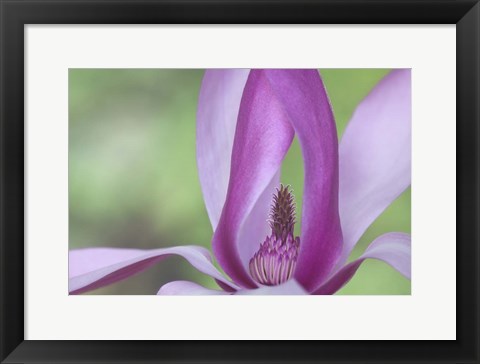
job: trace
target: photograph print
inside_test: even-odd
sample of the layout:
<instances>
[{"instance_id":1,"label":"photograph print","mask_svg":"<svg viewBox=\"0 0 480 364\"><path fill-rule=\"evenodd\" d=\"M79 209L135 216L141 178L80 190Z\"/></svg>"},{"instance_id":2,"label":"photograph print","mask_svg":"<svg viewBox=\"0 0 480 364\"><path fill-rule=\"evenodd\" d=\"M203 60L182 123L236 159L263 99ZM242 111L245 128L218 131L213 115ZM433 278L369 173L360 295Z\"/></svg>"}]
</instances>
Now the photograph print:
<instances>
[{"instance_id":1,"label":"photograph print","mask_svg":"<svg viewBox=\"0 0 480 364\"><path fill-rule=\"evenodd\" d=\"M411 295L411 69L69 69L69 294L130 295Z\"/></svg>"}]
</instances>

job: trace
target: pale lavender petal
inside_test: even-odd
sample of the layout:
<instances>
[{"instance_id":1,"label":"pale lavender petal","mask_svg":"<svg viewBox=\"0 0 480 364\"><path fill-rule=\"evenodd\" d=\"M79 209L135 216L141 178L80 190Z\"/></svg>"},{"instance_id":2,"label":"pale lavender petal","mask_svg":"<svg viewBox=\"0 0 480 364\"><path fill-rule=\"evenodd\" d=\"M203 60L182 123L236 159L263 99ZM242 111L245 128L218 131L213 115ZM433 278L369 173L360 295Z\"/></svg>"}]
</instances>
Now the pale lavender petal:
<instances>
[{"instance_id":1,"label":"pale lavender petal","mask_svg":"<svg viewBox=\"0 0 480 364\"><path fill-rule=\"evenodd\" d=\"M193 296L198 295L228 295L232 293L219 290L208 289L200 285L193 282L187 281L174 281L166 284L161 287L157 294L160 295L189 295Z\"/></svg>"},{"instance_id":2,"label":"pale lavender petal","mask_svg":"<svg viewBox=\"0 0 480 364\"><path fill-rule=\"evenodd\" d=\"M326 295L333 294L345 285L353 276L363 261L368 258L381 260L389 264L407 278L411 279L411 238L409 234L401 233L388 233L379 237L373 241L362 256L356 260L346 265L338 271L317 289L313 294Z\"/></svg>"},{"instance_id":3,"label":"pale lavender petal","mask_svg":"<svg viewBox=\"0 0 480 364\"><path fill-rule=\"evenodd\" d=\"M126 278L139 272L172 255L178 255L183 257L191 264L200 271L235 289L239 288L228 280L213 266L209 252L204 248L196 246L179 246L177 247L147 250L105 248L92 248L73 250L69 252L69 292L73 294L81 293L105 286Z\"/></svg>"},{"instance_id":4,"label":"pale lavender petal","mask_svg":"<svg viewBox=\"0 0 480 364\"><path fill-rule=\"evenodd\" d=\"M344 263L357 242L370 225L411 183L411 72L408 68L393 71L385 77L359 105L347 127L341 141L339 151L340 177L340 192L339 199L340 213L344 242L343 252L339 265Z\"/></svg>"},{"instance_id":5,"label":"pale lavender petal","mask_svg":"<svg viewBox=\"0 0 480 364\"><path fill-rule=\"evenodd\" d=\"M238 250L239 230L260 195L278 170L296 132L301 143L305 164L305 188L302 233L302 242L296 277L306 289L313 289L328 275L336 262L341 249L342 240L338 214L338 163L336 130L330 105L317 70L255 70L250 72L242 99L234 142L230 178L226 201L213 242L214 252L222 267L234 281L249 289L256 286L245 268Z\"/></svg>"},{"instance_id":6,"label":"pale lavender petal","mask_svg":"<svg viewBox=\"0 0 480 364\"><path fill-rule=\"evenodd\" d=\"M305 290L294 278L282 284L274 286L262 286L258 288L254 289L250 289L240 290L234 294L239 295L304 295L309 294Z\"/></svg>"},{"instance_id":7,"label":"pale lavender petal","mask_svg":"<svg viewBox=\"0 0 480 364\"><path fill-rule=\"evenodd\" d=\"M249 73L249 69L233 69L229 70L215 69L206 71L202 83L199 95L196 126L196 134L197 162L200 182L206 207L214 231L215 230L221 214L227 191L230 169L230 162L234 136L240 102L245 84Z\"/></svg>"},{"instance_id":8,"label":"pale lavender petal","mask_svg":"<svg viewBox=\"0 0 480 364\"><path fill-rule=\"evenodd\" d=\"M245 268L247 269L250 260L263 242L265 238L270 232L270 228L267 220L269 215L270 208L275 190L280 184L280 171L278 171L272 179L258 199L249 215L247 217L240 230L238 241L239 254Z\"/></svg>"},{"instance_id":9,"label":"pale lavender petal","mask_svg":"<svg viewBox=\"0 0 480 364\"><path fill-rule=\"evenodd\" d=\"M197 116L197 161L201 186L207 210L213 228L215 231L225 201L229 179L231 156L235 131L240 103L245 84L250 70L246 69L232 69L226 70L219 69L215 70L207 70L203 79L199 97ZM260 196L247 216L244 225L239 229L241 230L238 242L239 253L245 268L268 232L267 218L273 193L280 181L280 171L278 171Z\"/></svg>"}]
</instances>

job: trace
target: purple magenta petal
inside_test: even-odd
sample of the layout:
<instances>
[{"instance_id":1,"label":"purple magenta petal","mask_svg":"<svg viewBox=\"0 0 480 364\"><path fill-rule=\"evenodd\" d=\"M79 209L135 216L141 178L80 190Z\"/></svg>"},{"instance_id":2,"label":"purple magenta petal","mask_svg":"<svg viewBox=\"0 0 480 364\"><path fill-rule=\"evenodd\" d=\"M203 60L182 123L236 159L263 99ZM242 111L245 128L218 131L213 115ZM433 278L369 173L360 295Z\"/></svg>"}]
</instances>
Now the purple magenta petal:
<instances>
[{"instance_id":1,"label":"purple magenta petal","mask_svg":"<svg viewBox=\"0 0 480 364\"><path fill-rule=\"evenodd\" d=\"M243 225L254 204L277 172L296 132L301 143L305 164L305 187L301 249L297 266L296 278L308 289L314 288L327 276L337 260L342 244L337 202L338 188L338 164L336 130L330 106L318 72L314 70L258 70L251 71L244 90L238 118L233 148L231 169L227 196L219 224L214 236L213 244L214 252L222 267L235 282L247 288L257 287L247 272L239 253L239 230Z\"/></svg>"},{"instance_id":2,"label":"purple magenta petal","mask_svg":"<svg viewBox=\"0 0 480 364\"><path fill-rule=\"evenodd\" d=\"M230 285L226 284L221 281L217 279L215 279L215 281L219 287L223 289L224 291L229 292L236 292L236 289L234 288Z\"/></svg>"},{"instance_id":3,"label":"purple magenta petal","mask_svg":"<svg viewBox=\"0 0 480 364\"><path fill-rule=\"evenodd\" d=\"M239 295L304 295L308 294L300 284L296 280L292 279L282 284L274 286L262 286L258 288L254 289L240 290L234 294Z\"/></svg>"},{"instance_id":4,"label":"purple magenta petal","mask_svg":"<svg viewBox=\"0 0 480 364\"><path fill-rule=\"evenodd\" d=\"M171 255L178 255L183 257L191 264L200 271L210 276L235 289L239 288L229 281L213 266L209 252L205 248L194 246L179 246L177 247L149 250L124 249L106 248L92 248L75 250L69 251L69 292L73 294L81 293L105 286L126 278L144 270Z\"/></svg>"},{"instance_id":5,"label":"purple magenta petal","mask_svg":"<svg viewBox=\"0 0 480 364\"><path fill-rule=\"evenodd\" d=\"M301 238L300 250L295 273L295 278L308 290L313 289L328 276L338 260L342 247L342 237L338 209L338 143L335 123L331 107L321 78L316 70L289 71L271 70L265 72L272 88L280 100L286 111L301 145L305 170Z\"/></svg>"},{"instance_id":6,"label":"purple magenta petal","mask_svg":"<svg viewBox=\"0 0 480 364\"><path fill-rule=\"evenodd\" d=\"M199 96L197 116L197 161L201 186L207 210L213 229L216 229L226 197L229 178L232 148L240 103L245 84L249 73L249 69L240 69L222 70L206 70ZM279 184L280 178L280 172L278 171L258 199L245 221L240 233L238 245L240 257L243 262L244 267L248 267L248 262L268 232L267 218L273 192Z\"/></svg>"},{"instance_id":7,"label":"purple magenta petal","mask_svg":"<svg viewBox=\"0 0 480 364\"><path fill-rule=\"evenodd\" d=\"M365 259L369 258L374 259L381 260L389 264L407 278L411 279L411 238L409 234L401 233L388 233L379 237L373 241L362 256L356 260L346 265L338 271L317 289L313 294L324 295L333 294L341 288L351 279Z\"/></svg>"},{"instance_id":8,"label":"purple magenta petal","mask_svg":"<svg viewBox=\"0 0 480 364\"><path fill-rule=\"evenodd\" d=\"M236 129L232 155L232 161L227 196L220 220L213 239L213 248L215 255L225 272L237 283L247 288L256 288L256 285L247 272L245 265L240 256L238 247L240 230L254 205L279 169L281 162L289 147L293 138L293 131L280 104L275 98L270 90L259 84L259 74L251 71L243 96ZM266 221L268 215L261 220Z\"/></svg>"},{"instance_id":9,"label":"purple magenta petal","mask_svg":"<svg viewBox=\"0 0 480 364\"><path fill-rule=\"evenodd\" d=\"M232 293L219 290L208 289L202 286L192 282L188 281L174 281L166 284L161 287L157 294L160 295L192 295L190 296L199 295L228 295Z\"/></svg>"},{"instance_id":10,"label":"purple magenta petal","mask_svg":"<svg viewBox=\"0 0 480 364\"><path fill-rule=\"evenodd\" d=\"M393 71L385 77L359 105L347 127L341 141L339 151L340 175L340 197L339 201L340 213L344 242L342 257L339 264L343 264L358 241L368 227L411 183L411 72L408 68Z\"/></svg>"}]
</instances>

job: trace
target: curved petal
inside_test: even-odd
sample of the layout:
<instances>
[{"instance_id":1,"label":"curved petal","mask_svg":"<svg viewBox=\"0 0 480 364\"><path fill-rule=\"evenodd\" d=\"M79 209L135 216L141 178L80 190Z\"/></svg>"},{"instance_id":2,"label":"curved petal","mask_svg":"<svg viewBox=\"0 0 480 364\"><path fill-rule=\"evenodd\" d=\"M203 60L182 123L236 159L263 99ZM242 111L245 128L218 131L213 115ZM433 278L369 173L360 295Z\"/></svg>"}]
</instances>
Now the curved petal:
<instances>
[{"instance_id":1,"label":"curved petal","mask_svg":"<svg viewBox=\"0 0 480 364\"><path fill-rule=\"evenodd\" d=\"M236 292L236 289L234 288L230 285L228 285L217 279L215 279L215 281L219 287L223 290L227 292Z\"/></svg>"},{"instance_id":2,"label":"curved petal","mask_svg":"<svg viewBox=\"0 0 480 364\"><path fill-rule=\"evenodd\" d=\"M76 294L85 292L108 285L128 277L144 270L171 255L178 255L183 257L191 264L200 271L211 276L234 289L238 289L238 287L229 281L213 266L209 252L205 248L194 246L179 246L177 247L149 250L124 249L106 248L92 248L73 250L69 252L69 293Z\"/></svg>"},{"instance_id":3,"label":"curved petal","mask_svg":"<svg viewBox=\"0 0 480 364\"><path fill-rule=\"evenodd\" d=\"M239 295L307 295L308 293L304 289L294 278L282 284L274 286L262 286L258 288L254 289L240 290L234 294Z\"/></svg>"},{"instance_id":4,"label":"curved petal","mask_svg":"<svg viewBox=\"0 0 480 364\"><path fill-rule=\"evenodd\" d=\"M295 278L308 290L313 289L328 276L338 260L342 247L342 237L338 209L338 143L334 118L328 97L318 71L314 70L288 71L271 70L266 72L267 77L274 91L284 107L301 145L305 169L301 238L300 250L295 273Z\"/></svg>"},{"instance_id":5,"label":"curved petal","mask_svg":"<svg viewBox=\"0 0 480 364\"><path fill-rule=\"evenodd\" d=\"M240 230L238 242L239 255L245 269L248 269L249 261L258 250L260 245L264 241L270 230L268 219L270 208L275 190L280 184L280 169L275 174L270 182L260 196L251 211L246 218Z\"/></svg>"},{"instance_id":6,"label":"curved petal","mask_svg":"<svg viewBox=\"0 0 480 364\"><path fill-rule=\"evenodd\" d=\"M368 227L411 183L411 71L407 69L393 70L383 79L359 105L347 127L341 141L339 151L340 179L340 190L339 199L340 213L344 242L342 257L339 264L343 264L358 241Z\"/></svg>"},{"instance_id":7,"label":"curved petal","mask_svg":"<svg viewBox=\"0 0 480 364\"><path fill-rule=\"evenodd\" d=\"M208 289L193 282L187 281L173 281L175 282L170 282L161 287L157 294L160 295L230 295L233 293L219 290ZM281 285L273 286L263 286L259 288L248 290L240 290L235 293L237 295L304 295L308 294L296 280L291 280Z\"/></svg>"},{"instance_id":8,"label":"curved petal","mask_svg":"<svg viewBox=\"0 0 480 364\"><path fill-rule=\"evenodd\" d=\"M226 197L229 178L232 149L240 102L250 69L235 69L223 70L206 70L202 83L199 96L197 115L197 161L199 176L206 207L213 229L216 229ZM255 204L240 230L239 243L239 253L244 266L247 267L250 259L256 251L268 232L267 219L273 192L280 182L280 171L278 170Z\"/></svg>"},{"instance_id":9,"label":"curved petal","mask_svg":"<svg viewBox=\"0 0 480 364\"><path fill-rule=\"evenodd\" d=\"M232 294L227 292L219 290L208 289L204 287L193 282L187 281L173 281L175 282L170 282L162 286L156 295L219 295L227 295Z\"/></svg>"},{"instance_id":10,"label":"curved petal","mask_svg":"<svg viewBox=\"0 0 480 364\"><path fill-rule=\"evenodd\" d=\"M409 234L401 233L388 233L379 237L373 241L362 256L356 260L348 264L338 271L312 294L325 295L333 294L345 285L351 279L365 259L369 258L381 260L389 264L407 278L411 279L411 238Z\"/></svg>"},{"instance_id":11,"label":"curved petal","mask_svg":"<svg viewBox=\"0 0 480 364\"><path fill-rule=\"evenodd\" d=\"M234 136L240 102L245 84L249 73L249 69L239 69L225 70L220 69L206 71L204 76L199 94L197 113L196 133L197 163L200 182L206 207L214 231L218 223L226 196L230 169L230 162Z\"/></svg>"},{"instance_id":12,"label":"curved petal","mask_svg":"<svg viewBox=\"0 0 480 364\"><path fill-rule=\"evenodd\" d=\"M281 162L289 147L293 138L293 132L282 107L268 86L259 85L259 73L251 71L243 96L238 118L232 154L232 161L227 196L220 220L213 238L213 248L215 256L226 273L237 283L247 288L256 288L256 284L250 277L240 256L238 247L240 230L253 206L279 169ZM266 78L262 77L264 83Z\"/></svg>"},{"instance_id":13,"label":"curved petal","mask_svg":"<svg viewBox=\"0 0 480 364\"><path fill-rule=\"evenodd\" d=\"M336 262L341 249L342 240L338 212L338 154L336 130L330 105L320 77L316 70L255 70L250 73L242 98L233 147L230 177L226 200L219 224L214 236L213 247L215 254L223 268L235 282L247 288L252 288L256 286L242 263L238 250L239 231L254 203L278 170L296 132L301 143L305 164L305 187L302 232L302 241L296 275L301 284L308 289L315 287L328 275Z\"/></svg>"}]
</instances>

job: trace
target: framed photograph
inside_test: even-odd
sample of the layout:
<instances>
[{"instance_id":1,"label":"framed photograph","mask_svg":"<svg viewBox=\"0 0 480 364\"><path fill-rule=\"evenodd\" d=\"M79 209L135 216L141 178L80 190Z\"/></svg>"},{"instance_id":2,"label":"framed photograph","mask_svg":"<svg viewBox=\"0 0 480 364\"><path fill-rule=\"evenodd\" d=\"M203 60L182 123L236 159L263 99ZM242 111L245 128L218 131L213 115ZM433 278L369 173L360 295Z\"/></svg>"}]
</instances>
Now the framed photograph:
<instances>
[{"instance_id":1,"label":"framed photograph","mask_svg":"<svg viewBox=\"0 0 480 364\"><path fill-rule=\"evenodd\" d=\"M121 1L1 1L1 49L1 279L0 358L2 363L59 362L93 363L100 362L368 362L405 363L420 362L479 363L478 276L479 69L480 6L477 1L215 2Z\"/></svg>"}]
</instances>

